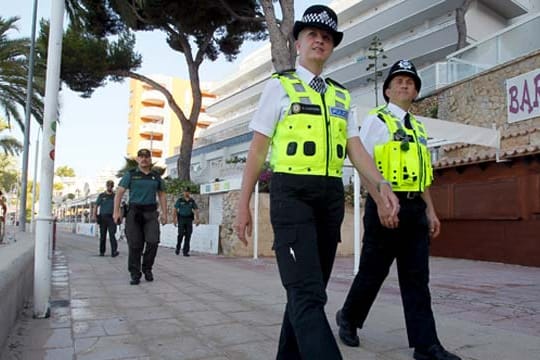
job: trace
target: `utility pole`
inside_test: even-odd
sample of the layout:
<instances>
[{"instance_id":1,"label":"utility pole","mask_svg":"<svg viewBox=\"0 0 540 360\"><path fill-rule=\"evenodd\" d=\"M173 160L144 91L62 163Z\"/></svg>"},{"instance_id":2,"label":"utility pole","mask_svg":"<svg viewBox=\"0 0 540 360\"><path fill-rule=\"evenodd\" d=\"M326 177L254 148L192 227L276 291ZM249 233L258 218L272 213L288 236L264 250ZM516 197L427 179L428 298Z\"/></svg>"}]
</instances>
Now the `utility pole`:
<instances>
[{"instance_id":1,"label":"utility pole","mask_svg":"<svg viewBox=\"0 0 540 360\"><path fill-rule=\"evenodd\" d=\"M25 232L26 228L26 214L27 192L28 172L29 142L31 122L31 110L33 87L34 60L35 54L35 38L37 9L37 0L34 0L31 30L31 44L29 58L27 84L27 92L25 108L25 124L24 133L23 154L21 174L21 207L19 213L19 231Z\"/></svg>"},{"instance_id":2,"label":"utility pole","mask_svg":"<svg viewBox=\"0 0 540 360\"><path fill-rule=\"evenodd\" d=\"M54 219L51 212L55 153L55 139L58 105L58 95L60 83L60 71L63 34L64 0L59 0L51 2L51 11L49 37L47 61L46 82L43 127L43 137L41 155L40 196L38 217L36 219L36 227L34 261L34 318L46 318L50 316L51 269L52 259L52 224Z\"/></svg>"}]
</instances>

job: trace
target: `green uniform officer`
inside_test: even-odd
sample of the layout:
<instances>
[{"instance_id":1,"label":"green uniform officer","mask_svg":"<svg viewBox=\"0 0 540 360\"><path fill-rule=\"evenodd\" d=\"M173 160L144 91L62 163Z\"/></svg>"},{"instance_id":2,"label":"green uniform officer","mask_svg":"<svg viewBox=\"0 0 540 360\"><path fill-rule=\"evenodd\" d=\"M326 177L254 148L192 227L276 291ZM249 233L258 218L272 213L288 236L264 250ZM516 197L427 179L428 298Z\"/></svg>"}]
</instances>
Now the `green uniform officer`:
<instances>
[{"instance_id":1,"label":"green uniform officer","mask_svg":"<svg viewBox=\"0 0 540 360\"><path fill-rule=\"evenodd\" d=\"M109 233L109 237L111 248L111 256L114 257L118 256L116 234L117 226L113 218L114 204L114 198L115 194L113 191L114 183L111 179L106 182L106 191L100 194L99 195L96 201L96 206L94 209L94 218L96 219L100 229L100 237L99 252L100 256L104 256L106 249L106 240L107 232Z\"/></svg>"},{"instance_id":2,"label":"green uniform officer","mask_svg":"<svg viewBox=\"0 0 540 360\"><path fill-rule=\"evenodd\" d=\"M287 303L285 309L276 359L318 359L333 360L342 358L325 314L326 290L340 236L340 229L344 214L344 194L342 172L344 158L348 155L353 165L375 184L380 184L383 180L361 143L355 123L349 120L350 93L336 82L321 77L323 66L343 37L343 33L337 30L337 16L333 10L324 5L313 5L306 10L301 21L295 23L293 31L299 62L297 69L276 74L268 82L260 100L259 107L250 125L254 132L244 172L235 229L240 240L247 245L246 234L251 235L252 218L249 206L250 198L267 156L270 143L273 147L270 161L273 172L270 191L270 215L275 237L274 248L281 280L287 294ZM387 183L374 196L389 213L397 212L397 200Z\"/></svg>"},{"instance_id":3,"label":"green uniform officer","mask_svg":"<svg viewBox=\"0 0 540 360\"><path fill-rule=\"evenodd\" d=\"M175 252L178 256L183 242L184 243L182 248L183 256L189 257L191 235L193 231L193 221L195 221L196 225L199 226L199 212L198 207L194 199L190 195L190 190L187 186L184 190L183 195L176 202L174 206L176 212L176 216L173 220L174 224L178 226L178 232L177 243Z\"/></svg>"},{"instance_id":4,"label":"green uniform officer","mask_svg":"<svg viewBox=\"0 0 540 360\"><path fill-rule=\"evenodd\" d=\"M129 251L128 262L128 267L131 277L131 285L140 284L141 270L147 281L154 281L152 270L159 242L160 231L158 218L160 214L162 224L167 224L167 208L164 183L160 175L151 170L151 152L147 149L140 149L137 154L138 168L127 172L122 178L117 189L114 204L114 220L119 224L122 216L120 206L125 190L129 188L129 208L126 220L126 232ZM160 213L157 210L157 197L159 197Z\"/></svg>"}]
</instances>

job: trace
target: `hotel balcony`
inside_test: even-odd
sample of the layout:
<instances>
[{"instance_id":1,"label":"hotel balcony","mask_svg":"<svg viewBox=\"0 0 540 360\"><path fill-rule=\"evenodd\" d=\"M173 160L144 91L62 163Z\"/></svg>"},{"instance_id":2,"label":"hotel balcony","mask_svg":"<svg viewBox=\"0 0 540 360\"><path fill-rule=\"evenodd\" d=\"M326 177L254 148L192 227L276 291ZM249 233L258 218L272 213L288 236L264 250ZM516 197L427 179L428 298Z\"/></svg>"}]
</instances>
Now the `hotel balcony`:
<instances>
[{"instance_id":1,"label":"hotel balcony","mask_svg":"<svg viewBox=\"0 0 540 360\"><path fill-rule=\"evenodd\" d=\"M163 107L166 103L166 99L164 95L160 92L156 90L146 90L142 92L141 97L141 102L145 105L150 105L154 106Z\"/></svg>"},{"instance_id":2,"label":"hotel balcony","mask_svg":"<svg viewBox=\"0 0 540 360\"><path fill-rule=\"evenodd\" d=\"M268 76L266 78L242 89L230 96L221 98L210 106L208 107L207 111L211 116L219 118L219 117L223 116L234 109L240 109L250 105L258 100L265 86Z\"/></svg>"},{"instance_id":3,"label":"hotel balcony","mask_svg":"<svg viewBox=\"0 0 540 360\"><path fill-rule=\"evenodd\" d=\"M424 64L428 64L444 58L446 55L450 54L455 47L457 36L457 32L454 18L448 22L431 29L428 33L419 34L415 37L405 39L401 42L385 48L385 54L389 60L388 68L394 60L401 59L411 59L419 68ZM349 62L337 67L333 67L327 72L327 76L331 77L348 88L354 88L366 85L367 79L371 76L371 72L366 71L367 64L367 60L357 60L356 56L352 56Z\"/></svg>"},{"instance_id":4,"label":"hotel balcony","mask_svg":"<svg viewBox=\"0 0 540 360\"><path fill-rule=\"evenodd\" d=\"M150 136L154 135L163 136L163 125L158 123L144 123L140 125L139 129L139 133L142 135Z\"/></svg>"},{"instance_id":5,"label":"hotel balcony","mask_svg":"<svg viewBox=\"0 0 540 360\"><path fill-rule=\"evenodd\" d=\"M164 117L166 111L162 108L153 106L149 106L147 107L143 107L140 112L140 116L142 120L147 121L162 121Z\"/></svg>"},{"instance_id":6,"label":"hotel balcony","mask_svg":"<svg viewBox=\"0 0 540 360\"><path fill-rule=\"evenodd\" d=\"M164 145L162 141L157 140L153 139L155 140L145 140L139 141L139 149L144 148L151 150L153 158L154 157L161 157L163 152Z\"/></svg>"}]
</instances>

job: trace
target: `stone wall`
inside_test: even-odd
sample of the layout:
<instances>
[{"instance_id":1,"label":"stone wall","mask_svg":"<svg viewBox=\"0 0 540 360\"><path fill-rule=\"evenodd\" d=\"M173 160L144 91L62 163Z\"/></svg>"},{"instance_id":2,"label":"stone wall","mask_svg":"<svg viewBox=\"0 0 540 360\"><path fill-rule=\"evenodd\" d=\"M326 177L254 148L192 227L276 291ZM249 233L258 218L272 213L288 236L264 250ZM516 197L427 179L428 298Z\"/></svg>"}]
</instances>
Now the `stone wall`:
<instances>
[{"instance_id":1,"label":"stone wall","mask_svg":"<svg viewBox=\"0 0 540 360\"><path fill-rule=\"evenodd\" d=\"M253 242L251 237L248 241L248 247L244 246L239 240L233 230L233 226L235 219L240 191L231 191L225 195L223 202L223 219L220 231L220 253L226 256L253 256ZM269 193L261 193L259 196L259 225L258 256L275 256L272 248L274 233L270 222L269 205ZM342 227L342 242L338 248L337 255L350 255L353 253L354 211L352 206L346 206L345 217ZM254 204L254 197L252 197L251 204L252 216L254 216L253 206Z\"/></svg>"}]
</instances>

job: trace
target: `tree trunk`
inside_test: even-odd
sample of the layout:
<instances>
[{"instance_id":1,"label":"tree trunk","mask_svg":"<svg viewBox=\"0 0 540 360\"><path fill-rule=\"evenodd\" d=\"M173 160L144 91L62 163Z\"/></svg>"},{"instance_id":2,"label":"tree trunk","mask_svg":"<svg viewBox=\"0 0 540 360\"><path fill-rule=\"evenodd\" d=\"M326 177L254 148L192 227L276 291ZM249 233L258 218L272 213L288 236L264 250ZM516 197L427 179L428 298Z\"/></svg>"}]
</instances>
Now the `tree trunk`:
<instances>
[{"instance_id":1,"label":"tree trunk","mask_svg":"<svg viewBox=\"0 0 540 360\"><path fill-rule=\"evenodd\" d=\"M180 153L177 162L178 179L185 180L190 181L190 177L191 161L194 138L194 134L196 126L192 126L190 122L185 121L181 122L182 128L182 137L180 149Z\"/></svg>"},{"instance_id":2,"label":"tree trunk","mask_svg":"<svg viewBox=\"0 0 540 360\"><path fill-rule=\"evenodd\" d=\"M272 0L261 0L261 1L268 29L270 34L271 52L272 61L275 71L281 71L294 68L296 59L296 50L294 44L294 39L292 35L292 31L294 23L294 0L281 0L280 3L283 16L282 21L278 24L275 14Z\"/></svg>"},{"instance_id":3,"label":"tree trunk","mask_svg":"<svg viewBox=\"0 0 540 360\"><path fill-rule=\"evenodd\" d=\"M456 50L458 50L467 46L467 29L465 17L467 11L473 0L464 0L461 6L456 9L456 24L458 35L457 45Z\"/></svg>"}]
</instances>

